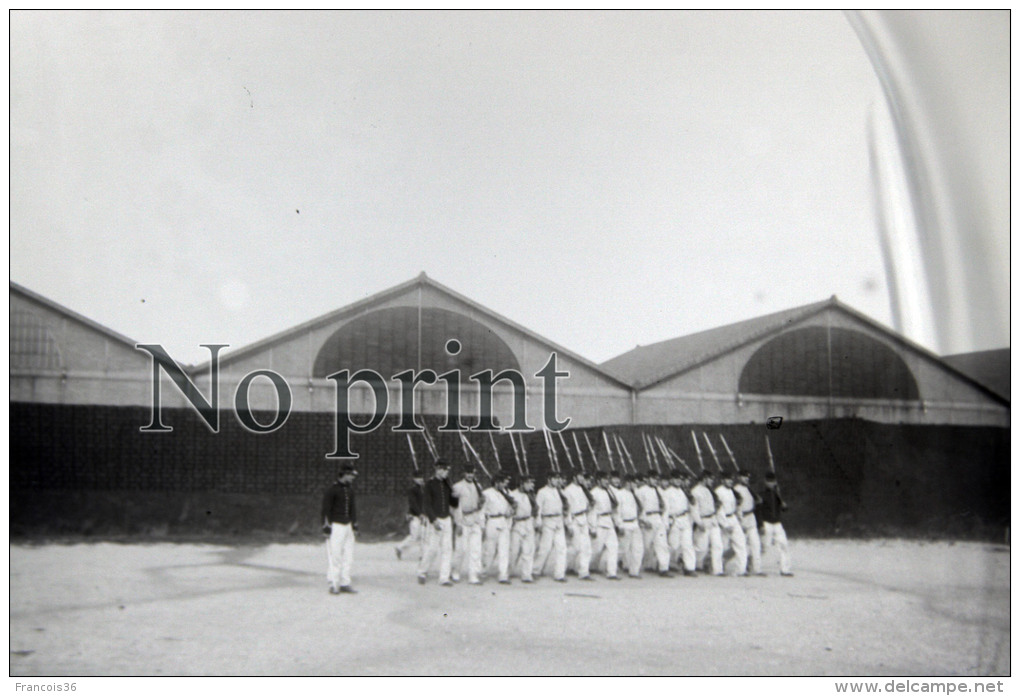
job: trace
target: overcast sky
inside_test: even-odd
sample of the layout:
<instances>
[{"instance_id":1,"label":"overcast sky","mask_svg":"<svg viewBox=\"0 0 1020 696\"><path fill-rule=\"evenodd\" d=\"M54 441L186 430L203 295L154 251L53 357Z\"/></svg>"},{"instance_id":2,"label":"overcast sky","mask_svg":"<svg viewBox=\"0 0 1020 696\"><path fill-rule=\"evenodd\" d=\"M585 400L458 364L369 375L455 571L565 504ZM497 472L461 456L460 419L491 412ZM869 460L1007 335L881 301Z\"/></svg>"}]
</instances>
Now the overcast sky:
<instances>
[{"instance_id":1,"label":"overcast sky","mask_svg":"<svg viewBox=\"0 0 1020 696\"><path fill-rule=\"evenodd\" d=\"M841 13L297 13L30 13L11 15L11 279L137 341L162 343L181 362L199 363L209 356L199 343L247 344L411 279L420 272L597 363L645 344L836 296L887 326L891 318L869 175L867 121L881 101L880 85L855 33Z\"/></svg>"}]
</instances>

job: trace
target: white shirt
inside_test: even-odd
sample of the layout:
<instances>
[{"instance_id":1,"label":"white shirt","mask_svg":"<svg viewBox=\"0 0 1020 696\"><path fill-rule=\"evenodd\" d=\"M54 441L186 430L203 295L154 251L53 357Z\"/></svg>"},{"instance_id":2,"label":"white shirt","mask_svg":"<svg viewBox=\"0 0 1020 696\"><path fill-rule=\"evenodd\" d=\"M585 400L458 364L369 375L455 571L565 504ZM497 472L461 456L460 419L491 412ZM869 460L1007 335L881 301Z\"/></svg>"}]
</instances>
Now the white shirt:
<instances>
[{"instance_id":1,"label":"white shirt","mask_svg":"<svg viewBox=\"0 0 1020 696\"><path fill-rule=\"evenodd\" d=\"M733 490L723 485L715 488L715 494L719 502L719 508L718 513L722 516L730 516L735 514L737 509L736 497Z\"/></svg>"},{"instance_id":2,"label":"white shirt","mask_svg":"<svg viewBox=\"0 0 1020 696\"><path fill-rule=\"evenodd\" d=\"M698 483L691 491L691 495L695 502L699 516L703 518L712 516L715 512L715 500L711 491L704 484Z\"/></svg>"},{"instance_id":3,"label":"white shirt","mask_svg":"<svg viewBox=\"0 0 1020 696\"><path fill-rule=\"evenodd\" d=\"M753 495L746 485L739 483L733 487L733 490L739 499L738 508L741 513L749 513L753 511L755 506L755 503Z\"/></svg>"},{"instance_id":4,"label":"white shirt","mask_svg":"<svg viewBox=\"0 0 1020 696\"><path fill-rule=\"evenodd\" d=\"M650 485L644 484L635 491L637 498L641 505L642 513L645 515L661 512L659 496L656 489Z\"/></svg>"},{"instance_id":5,"label":"white shirt","mask_svg":"<svg viewBox=\"0 0 1020 696\"><path fill-rule=\"evenodd\" d=\"M559 490L551 486L546 486L539 490L536 496L536 501L539 515L544 517L563 513L563 508Z\"/></svg>"},{"instance_id":6,"label":"white shirt","mask_svg":"<svg viewBox=\"0 0 1020 696\"><path fill-rule=\"evenodd\" d=\"M483 490L484 501L483 508L486 517L513 517L513 510L510 504L503 495L494 486Z\"/></svg>"},{"instance_id":7,"label":"white shirt","mask_svg":"<svg viewBox=\"0 0 1020 696\"><path fill-rule=\"evenodd\" d=\"M564 487L563 492L569 504L569 512L571 516L587 512L589 506L587 497L584 491L578 483L571 483Z\"/></svg>"},{"instance_id":8,"label":"white shirt","mask_svg":"<svg viewBox=\"0 0 1020 696\"><path fill-rule=\"evenodd\" d=\"M612 512L613 514L612 501L607 490L601 487L595 487L590 490L594 503L591 513L590 521L593 525L601 527L609 528L613 527ZM614 491L614 496L616 495L616 491Z\"/></svg>"},{"instance_id":9,"label":"white shirt","mask_svg":"<svg viewBox=\"0 0 1020 696\"><path fill-rule=\"evenodd\" d=\"M510 494L517 504L516 507L515 519L526 518L530 518L532 514L531 502L526 492L518 490L510 491Z\"/></svg>"},{"instance_id":10,"label":"white shirt","mask_svg":"<svg viewBox=\"0 0 1020 696\"><path fill-rule=\"evenodd\" d=\"M685 494L680 488L671 486L664 491L664 497L668 516L674 516L681 515L687 512L689 508L689 502Z\"/></svg>"},{"instance_id":11,"label":"white shirt","mask_svg":"<svg viewBox=\"0 0 1020 696\"><path fill-rule=\"evenodd\" d=\"M618 521L622 523L635 521L638 515L638 511L637 502L633 492L628 489L624 488L622 489L613 489L618 501L618 507L617 511Z\"/></svg>"},{"instance_id":12,"label":"white shirt","mask_svg":"<svg viewBox=\"0 0 1020 696\"><path fill-rule=\"evenodd\" d=\"M468 515L478 510L483 502L482 497L479 492L480 484L463 479L452 485L452 496L458 499L458 504L457 509L461 515Z\"/></svg>"}]
</instances>

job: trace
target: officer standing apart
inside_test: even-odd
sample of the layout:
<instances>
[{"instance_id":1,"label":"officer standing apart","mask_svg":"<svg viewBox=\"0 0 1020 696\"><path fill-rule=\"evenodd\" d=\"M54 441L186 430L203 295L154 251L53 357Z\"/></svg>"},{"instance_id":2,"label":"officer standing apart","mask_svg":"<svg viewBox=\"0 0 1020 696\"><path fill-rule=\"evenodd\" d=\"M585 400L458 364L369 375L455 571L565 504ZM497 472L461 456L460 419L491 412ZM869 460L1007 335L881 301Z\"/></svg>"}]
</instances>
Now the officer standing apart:
<instances>
[{"instance_id":1,"label":"officer standing apart","mask_svg":"<svg viewBox=\"0 0 1020 696\"><path fill-rule=\"evenodd\" d=\"M451 510L457 503L448 480L449 465L441 459L435 462L435 475L425 483L424 510L430 524L426 534L427 541L425 551L419 563L417 576L419 584L426 584L428 570L438 555L439 558L439 584L443 586L451 586L451 571L453 528Z\"/></svg>"},{"instance_id":2,"label":"officer standing apart","mask_svg":"<svg viewBox=\"0 0 1020 696\"><path fill-rule=\"evenodd\" d=\"M761 513L764 531L763 546L767 549L774 545L778 548L780 572L782 576L793 576L788 548L788 540L781 519L781 513L787 509L787 505L780 495L775 473L769 471L765 476L765 487L761 493L762 498Z\"/></svg>"},{"instance_id":3,"label":"officer standing apart","mask_svg":"<svg viewBox=\"0 0 1020 696\"><path fill-rule=\"evenodd\" d=\"M354 535L357 525L355 498L352 483L357 475L354 465L346 462L339 470L337 481L325 492L322 505L323 533L328 535L326 546L328 567L327 576L330 594L357 593L351 586L351 573L355 540Z\"/></svg>"},{"instance_id":4,"label":"officer standing apart","mask_svg":"<svg viewBox=\"0 0 1020 696\"><path fill-rule=\"evenodd\" d=\"M464 478L452 485L452 493L457 502L454 514L454 521L458 528L458 537L453 556L452 580L458 583L466 555L467 558L467 572L469 584L477 585L481 583L480 576L482 568L482 541L484 520L481 508L484 501L481 484L476 480L474 464L469 463L464 466Z\"/></svg>"}]
</instances>

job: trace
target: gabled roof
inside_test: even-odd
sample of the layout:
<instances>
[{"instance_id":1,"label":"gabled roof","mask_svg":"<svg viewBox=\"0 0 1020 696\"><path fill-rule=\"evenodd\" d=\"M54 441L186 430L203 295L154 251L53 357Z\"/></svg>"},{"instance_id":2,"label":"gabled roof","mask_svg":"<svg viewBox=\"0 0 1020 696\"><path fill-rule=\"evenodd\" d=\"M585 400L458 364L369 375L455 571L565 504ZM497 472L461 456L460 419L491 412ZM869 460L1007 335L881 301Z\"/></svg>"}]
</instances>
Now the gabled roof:
<instances>
[{"instance_id":1,"label":"gabled roof","mask_svg":"<svg viewBox=\"0 0 1020 696\"><path fill-rule=\"evenodd\" d=\"M999 349L943 356L943 361L974 379L1007 399L1011 397L1010 382L1011 367L1010 362L1010 348Z\"/></svg>"},{"instance_id":2,"label":"gabled roof","mask_svg":"<svg viewBox=\"0 0 1020 696\"><path fill-rule=\"evenodd\" d=\"M602 363L603 368L639 390L683 373L697 366L751 342L777 332L817 313L837 302L832 299L770 314L636 348Z\"/></svg>"},{"instance_id":3,"label":"gabled roof","mask_svg":"<svg viewBox=\"0 0 1020 696\"><path fill-rule=\"evenodd\" d=\"M417 288L430 288L497 322L501 323L554 350L559 354L583 365L612 382L629 389L630 385L609 372L601 366L537 334L531 330L505 317L437 282L422 272L415 278L366 298L310 320L291 328L255 342L224 355L219 361L221 367L277 345L290 339L294 336L362 313ZM209 361L187 369L193 373L208 370Z\"/></svg>"},{"instance_id":4,"label":"gabled roof","mask_svg":"<svg viewBox=\"0 0 1020 696\"><path fill-rule=\"evenodd\" d=\"M645 346L640 346L603 363L602 367L638 390L648 388L717 359L748 344L776 335L791 326L829 309L841 312L885 335L891 341L916 352L1005 405L1009 405L1009 399L928 350L853 308L842 303L834 295L826 300L754 318Z\"/></svg>"},{"instance_id":5,"label":"gabled roof","mask_svg":"<svg viewBox=\"0 0 1020 696\"><path fill-rule=\"evenodd\" d=\"M135 347L138 342L114 331L100 324L14 282L10 280L10 291L23 296L30 300L87 327L128 348L132 351L136 351Z\"/></svg>"}]
</instances>

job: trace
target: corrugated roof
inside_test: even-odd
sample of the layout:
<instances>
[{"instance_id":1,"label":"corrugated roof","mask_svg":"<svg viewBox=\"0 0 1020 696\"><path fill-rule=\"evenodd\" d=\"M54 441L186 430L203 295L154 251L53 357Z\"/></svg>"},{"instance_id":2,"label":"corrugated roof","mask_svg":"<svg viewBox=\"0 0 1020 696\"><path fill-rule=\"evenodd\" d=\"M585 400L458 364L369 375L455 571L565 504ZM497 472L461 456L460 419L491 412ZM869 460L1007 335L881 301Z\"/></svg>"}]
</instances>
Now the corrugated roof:
<instances>
[{"instance_id":1,"label":"corrugated roof","mask_svg":"<svg viewBox=\"0 0 1020 696\"><path fill-rule=\"evenodd\" d=\"M806 305L667 340L646 346L641 346L602 363L602 367L622 380L640 389L681 373L747 343L777 332L826 308L837 304L837 300L833 297L827 300Z\"/></svg>"},{"instance_id":2,"label":"corrugated roof","mask_svg":"<svg viewBox=\"0 0 1020 696\"><path fill-rule=\"evenodd\" d=\"M1010 378L1011 373L1010 356L1010 348L1003 348L994 350L982 351L944 356L942 360L1007 399L1011 399Z\"/></svg>"}]
</instances>

